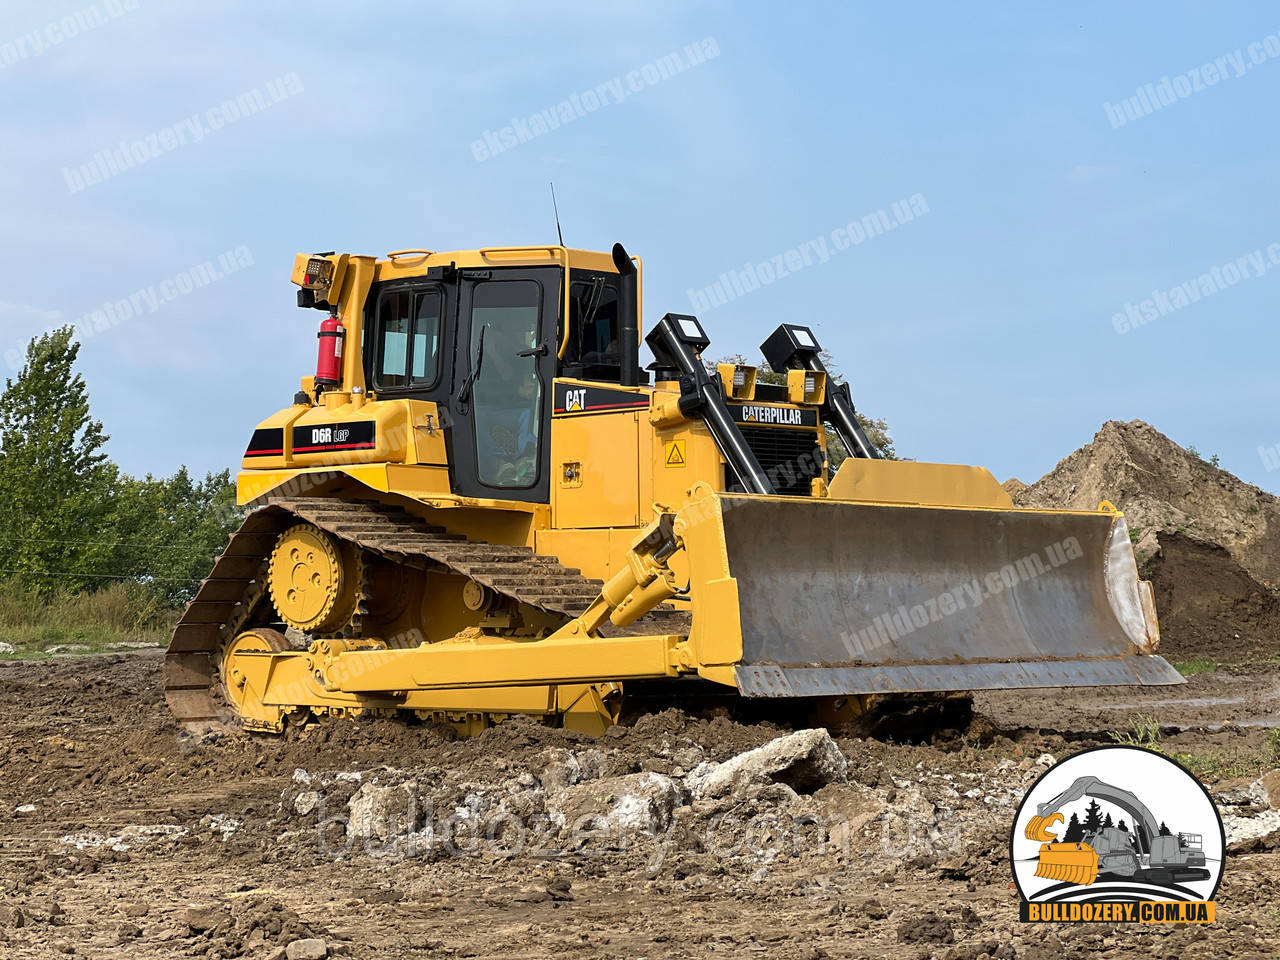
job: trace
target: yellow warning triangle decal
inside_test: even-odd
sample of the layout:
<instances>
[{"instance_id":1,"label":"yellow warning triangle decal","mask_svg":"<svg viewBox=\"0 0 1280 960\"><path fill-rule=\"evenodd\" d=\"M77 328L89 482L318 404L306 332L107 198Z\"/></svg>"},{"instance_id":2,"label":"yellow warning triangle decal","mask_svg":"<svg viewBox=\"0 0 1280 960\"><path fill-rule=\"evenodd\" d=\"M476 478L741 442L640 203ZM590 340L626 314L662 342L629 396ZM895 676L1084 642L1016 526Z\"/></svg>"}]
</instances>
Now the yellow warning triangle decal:
<instances>
[{"instance_id":1,"label":"yellow warning triangle decal","mask_svg":"<svg viewBox=\"0 0 1280 960\"><path fill-rule=\"evenodd\" d=\"M681 465L685 464L683 445L682 441L674 441L669 446L668 454L666 460L666 465Z\"/></svg>"}]
</instances>

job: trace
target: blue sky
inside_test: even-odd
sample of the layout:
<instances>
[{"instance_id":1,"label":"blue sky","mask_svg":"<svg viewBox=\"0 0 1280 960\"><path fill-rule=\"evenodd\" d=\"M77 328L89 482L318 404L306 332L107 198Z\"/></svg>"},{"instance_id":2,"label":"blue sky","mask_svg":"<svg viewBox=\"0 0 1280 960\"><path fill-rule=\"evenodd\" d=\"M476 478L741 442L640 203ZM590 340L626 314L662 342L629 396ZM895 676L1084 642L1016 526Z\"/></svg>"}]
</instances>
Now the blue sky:
<instances>
[{"instance_id":1,"label":"blue sky","mask_svg":"<svg viewBox=\"0 0 1280 960\"><path fill-rule=\"evenodd\" d=\"M1000 478L1037 479L1109 420L1140 418L1263 488L1280 489L1259 448L1280 445L1277 316L1280 264L1249 274L1248 257L1280 240L1275 111L1280 75L1280 14L1270 5L990 5L986 6L722 3L490 4L176 4L98 0L103 22L72 37L56 25L91 2L8 2L0 12L0 193L5 290L0 291L0 355L20 348L28 336L133 295L139 313L87 339L82 355L96 413L108 426L111 454L132 473L233 467L254 424L286 403L314 363L316 313L295 309L289 275L294 252L335 249L376 255L401 247L457 248L554 240L547 181L555 180L567 243L606 250L617 239L645 260L644 316L686 311L724 271L767 263L917 193L929 212L702 314L717 354L750 354L779 321L809 322L839 361L861 410L889 420L900 453L918 459L985 464ZM707 39L717 55L494 156L478 161L472 144L493 132ZM265 110L176 143L182 122L291 73L300 89ZM235 248L253 263L151 309L140 293ZM140 140L153 152L132 168L74 192L76 172L100 151ZM1166 77L1184 93L1160 110L1116 126L1105 108ZM1187 283L1200 299L1120 333L1113 316ZM1254 43L1261 59L1238 76L1229 57ZM1228 73L1214 84L1201 68L1222 58ZM1245 273L1226 283L1223 270L1243 257Z\"/></svg>"}]
</instances>

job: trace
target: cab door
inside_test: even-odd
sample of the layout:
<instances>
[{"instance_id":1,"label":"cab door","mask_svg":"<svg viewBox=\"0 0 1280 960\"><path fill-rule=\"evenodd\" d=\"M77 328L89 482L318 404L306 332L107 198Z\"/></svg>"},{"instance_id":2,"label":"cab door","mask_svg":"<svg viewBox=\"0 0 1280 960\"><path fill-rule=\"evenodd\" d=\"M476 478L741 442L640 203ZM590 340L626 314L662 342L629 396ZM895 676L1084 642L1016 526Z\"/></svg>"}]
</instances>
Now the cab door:
<instances>
[{"instance_id":1,"label":"cab door","mask_svg":"<svg viewBox=\"0 0 1280 960\"><path fill-rule=\"evenodd\" d=\"M561 275L559 267L463 270L459 279L458 337L454 360L453 422L451 429L453 489L461 495L497 499L549 503L549 482L551 393L556 364Z\"/></svg>"}]
</instances>

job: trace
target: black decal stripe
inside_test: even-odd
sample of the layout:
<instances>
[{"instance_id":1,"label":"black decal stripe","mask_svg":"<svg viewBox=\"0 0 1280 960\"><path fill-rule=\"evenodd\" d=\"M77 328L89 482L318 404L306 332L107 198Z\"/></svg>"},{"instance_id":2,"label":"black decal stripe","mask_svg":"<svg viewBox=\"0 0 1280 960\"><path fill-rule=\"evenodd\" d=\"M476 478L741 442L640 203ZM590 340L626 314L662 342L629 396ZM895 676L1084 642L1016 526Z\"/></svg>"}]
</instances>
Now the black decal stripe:
<instances>
[{"instance_id":1,"label":"black decal stripe","mask_svg":"<svg viewBox=\"0 0 1280 960\"><path fill-rule=\"evenodd\" d=\"M283 428L261 428L254 431L244 455L245 458L267 456L278 456L283 454L284 433Z\"/></svg>"},{"instance_id":2,"label":"black decal stripe","mask_svg":"<svg viewBox=\"0 0 1280 960\"><path fill-rule=\"evenodd\" d=\"M571 410L563 408L556 408L553 412L557 415L587 415L631 410L646 409L649 405L648 400L639 403L621 404L593 405L589 404L584 408L576 408Z\"/></svg>"},{"instance_id":3,"label":"black decal stripe","mask_svg":"<svg viewBox=\"0 0 1280 960\"><path fill-rule=\"evenodd\" d=\"M588 415L647 409L650 402L648 395L602 387L557 383L555 387L553 410L553 415ZM569 400L571 394L575 402L571 408Z\"/></svg>"}]
</instances>

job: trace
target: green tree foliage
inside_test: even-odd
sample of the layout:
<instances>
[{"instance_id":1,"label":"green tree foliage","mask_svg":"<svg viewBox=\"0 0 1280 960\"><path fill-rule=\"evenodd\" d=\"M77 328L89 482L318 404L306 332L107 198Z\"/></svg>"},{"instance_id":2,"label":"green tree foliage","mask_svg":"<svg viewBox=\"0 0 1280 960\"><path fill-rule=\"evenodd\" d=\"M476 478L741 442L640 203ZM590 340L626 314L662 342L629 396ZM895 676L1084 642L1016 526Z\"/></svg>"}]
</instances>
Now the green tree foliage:
<instances>
[{"instance_id":1,"label":"green tree foliage","mask_svg":"<svg viewBox=\"0 0 1280 960\"><path fill-rule=\"evenodd\" d=\"M872 418L859 410L857 417L872 444L877 448L885 459L899 460L886 420L879 418ZM828 459L833 474L849 455L843 443L831 428L827 426ZM787 381L786 373L773 371L767 362L762 359L757 364L757 383L785 385ZM819 355L835 383L844 383L844 377L838 373L834 358L825 350ZM715 376L717 363L751 364L741 353L725 357L715 362L707 362L708 371Z\"/></svg>"},{"instance_id":2,"label":"green tree foliage","mask_svg":"<svg viewBox=\"0 0 1280 960\"><path fill-rule=\"evenodd\" d=\"M123 582L134 584L166 606L187 601L240 518L228 470L194 482L185 467L171 477L135 479L121 473L103 451L107 438L101 423L91 417L87 386L75 367L79 349L68 326L31 340L24 367L0 397L0 486L5 507L0 512L0 580L15 576L45 594L70 594Z\"/></svg>"},{"instance_id":3,"label":"green tree foliage","mask_svg":"<svg viewBox=\"0 0 1280 960\"><path fill-rule=\"evenodd\" d=\"M210 475L195 483L184 466L170 478L122 478L116 496L114 569L121 575L143 582L153 581L159 593L173 604L189 600L196 585L207 573L243 514L235 507L235 490L228 471Z\"/></svg>"},{"instance_id":4,"label":"green tree foliage","mask_svg":"<svg viewBox=\"0 0 1280 960\"><path fill-rule=\"evenodd\" d=\"M23 367L15 379L7 380L0 402L0 485L5 506L0 512L0 571L0 577L15 575L41 580L40 586L78 589L99 584L88 572L101 569L111 551L103 534L111 526L112 494L118 473L103 451L107 438L101 423L90 416L88 390L82 377L73 370L80 346L72 340L72 327L63 327L29 342Z\"/></svg>"}]
</instances>

